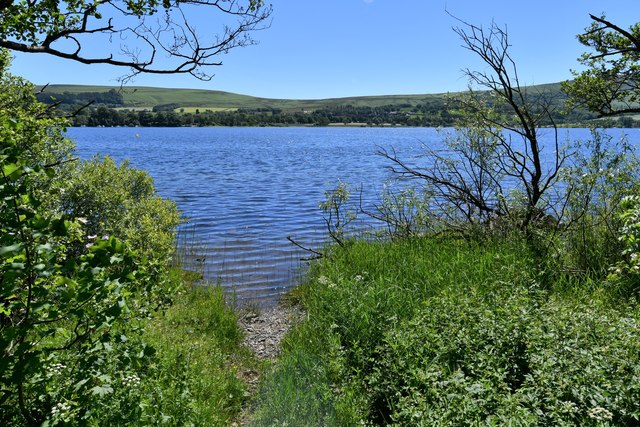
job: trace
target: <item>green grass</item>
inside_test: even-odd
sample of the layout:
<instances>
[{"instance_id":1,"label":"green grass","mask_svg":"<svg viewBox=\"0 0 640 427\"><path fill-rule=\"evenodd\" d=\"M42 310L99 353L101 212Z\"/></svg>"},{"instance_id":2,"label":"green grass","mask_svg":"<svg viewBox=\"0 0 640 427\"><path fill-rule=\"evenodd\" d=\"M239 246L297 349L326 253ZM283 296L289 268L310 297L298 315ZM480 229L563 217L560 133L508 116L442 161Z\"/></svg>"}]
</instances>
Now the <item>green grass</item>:
<instances>
[{"instance_id":1,"label":"green grass","mask_svg":"<svg viewBox=\"0 0 640 427\"><path fill-rule=\"evenodd\" d=\"M282 345L284 353L262 384L256 403L253 425L468 425L626 425L637 423L640 413L636 404L640 396L640 313L634 302L610 299L605 288L590 284L583 288L559 275L550 283L541 263L520 238L478 242L443 238L424 238L389 242L352 242L344 248L334 248L328 257L312 267L306 284L294 292L308 312L307 320L292 331Z\"/></svg>"},{"instance_id":2,"label":"green grass","mask_svg":"<svg viewBox=\"0 0 640 427\"><path fill-rule=\"evenodd\" d=\"M241 345L242 333L236 322L236 317L231 308L226 305L220 287L187 286L177 296L174 304L163 314L156 317L148 326L145 332L145 337L156 350L160 369L167 377L166 381L159 385L164 388L163 394L179 393L185 396L189 403L190 421L199 426L227 426L236 419L243 404L248 398L247 387L240 378L241 371L247 369L256 369L259 365L248 350ZM176 384L183 384L181 391L176 389Z\"/></svg>"}]
</instances>

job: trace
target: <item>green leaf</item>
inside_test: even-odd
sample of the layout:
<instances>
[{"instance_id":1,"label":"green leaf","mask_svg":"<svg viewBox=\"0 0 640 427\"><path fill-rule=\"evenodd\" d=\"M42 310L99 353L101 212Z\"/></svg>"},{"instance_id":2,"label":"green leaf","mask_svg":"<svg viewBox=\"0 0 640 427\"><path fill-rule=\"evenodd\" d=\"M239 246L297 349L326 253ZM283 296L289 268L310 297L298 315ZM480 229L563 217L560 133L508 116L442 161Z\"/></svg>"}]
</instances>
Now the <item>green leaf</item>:
<instances>
[{"instance_id":1,"label":"green leaf","mask_svg":"<svg viewBox=\"0 0 640 427\"><path fill-rule=\"evenodd\" d=\"M6 246L4 246L0 247L0 256L4 256L6 254L11 254L17 252L18 252L22 249L23 245L22 243L15 243L17 244Z\"/></svg>"},{"instance_id":2,"label":"green leaf","mask_svg":"<svg viewBox=\"0 0 640 427\"><path fill-rule=\"evenodd\" d=\"M90 391L95 395L100 395L98 396L103 397L113 392L113 388L110 385L106 384L105 385L97 386L93 387Z\"/></svg>"},{"instance_id":3,"label":"green leaf","mask_svg":"<svg viewBox=\"0 0 640 427\"><path fill-rule=\"evenodd\" d=\"M4 175L8 177L13 178L10 176L20 169L19 166L14 163L11 163L3 165L2 170Z\"/></svg>"},{"instance_id":4,"label":"green leaf","mask_svg":"<svg viewBox=\"0 0 640 427\"><path fill-rule=\"evenodd\" d=\"M89 380L90 379L86 378L81 380L74 385L74 391L76 391L76 392L82 388Z\"/></svg>"}]
</instances>

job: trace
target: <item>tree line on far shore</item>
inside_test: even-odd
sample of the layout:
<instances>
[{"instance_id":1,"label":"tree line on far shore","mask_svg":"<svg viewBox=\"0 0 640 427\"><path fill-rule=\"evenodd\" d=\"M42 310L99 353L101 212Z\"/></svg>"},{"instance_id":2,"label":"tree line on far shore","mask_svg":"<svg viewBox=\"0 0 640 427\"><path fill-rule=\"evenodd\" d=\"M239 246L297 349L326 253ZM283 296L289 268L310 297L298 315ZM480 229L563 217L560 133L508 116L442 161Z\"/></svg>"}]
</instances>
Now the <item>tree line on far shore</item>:
<instances>
[{"instance_id":1,"label":"tree line on far shore","mask_svg":"<svg viewBox=\"0 0 640 427\"><path fill-rule=\"evenodd\" d=\"M408 104L391 104L377 107L345 105L326 107L310 111L288 111L276 108L239 109L232 111L215 111L204 108L186 111L178 106L156 106L149 110L113 108L109 105L90 106L82 109L79 104L72 104L63 109L64 113L72 115L71 122L72 126L103 127L115 127L122 126L137 127L240 126L326 126L331 124L338 125L436 127L450 127L459 125L463 114L456 108L454 99L448 106L444 101L440 103ZM598 127L640 127L640 122L629 116L594 120L597 115L578 109L567 111L558 108L552 114L554 125L588 127L597 124Z\"/></svg>"}]
</instances>

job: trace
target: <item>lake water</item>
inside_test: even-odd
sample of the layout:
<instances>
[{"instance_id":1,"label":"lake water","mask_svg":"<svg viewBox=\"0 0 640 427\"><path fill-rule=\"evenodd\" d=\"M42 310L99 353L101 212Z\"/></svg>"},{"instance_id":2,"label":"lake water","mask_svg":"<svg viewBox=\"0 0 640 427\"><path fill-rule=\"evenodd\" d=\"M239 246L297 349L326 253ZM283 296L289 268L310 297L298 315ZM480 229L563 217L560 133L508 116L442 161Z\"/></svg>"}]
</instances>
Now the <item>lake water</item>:
<instances>
[{"instance_id":1,"label":"lake water","mask_svg":"<svg viewBox=\"0 0 640 427\"><path fill-rule=\"evenodd\" d=\"M67 134L76 140L78 156L86 159L96 154L109 155L118 161L129 160L132 166L148 171L153 176L159 195L173 199L189 222L185 228L188 239L197 250L192 259L204 271L208 281L220 283L239 300L269 305L298 282L304 265L300 259L311 255L287 241L288 236L308 247L319 248L326 240L326 229L319 205L324 199L324 192L336 187L341 180L355 187L361 185L364 204L373 204L391 176L385 168L390 162L375 154L379 148L394 149L404 158L416 159L424 146L442 147L443 134L432 128L216 128L70 128ZM572 139L589 137L588 129L572 129L565 134ZM629 130L632 140L640 137L640 130ZM611 135L620 135L621 131L612 130Z\"/></svg>"}]
</instances>

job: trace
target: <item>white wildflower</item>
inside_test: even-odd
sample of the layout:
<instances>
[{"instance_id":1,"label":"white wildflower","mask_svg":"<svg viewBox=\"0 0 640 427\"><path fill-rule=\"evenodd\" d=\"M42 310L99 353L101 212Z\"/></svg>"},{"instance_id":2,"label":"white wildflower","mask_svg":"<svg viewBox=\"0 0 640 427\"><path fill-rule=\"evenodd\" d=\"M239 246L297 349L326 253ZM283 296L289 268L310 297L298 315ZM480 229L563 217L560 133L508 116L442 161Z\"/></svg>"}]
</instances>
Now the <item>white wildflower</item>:
<instances>
[{"instance_id":1,"label":"white wildflower","mask_svg":"<svg viewBox=\"0 0 640 427\"><path fill-rule=\"evenodd\" d=\"M319 276L317 280L319 284L324 285L328 285L329 283L329 279L325 276Z\"/></svg>"},{"instance_id":2,"label":"white wildflower","mask_svg":"<svg viewBox=\"0 0 640 427\"><path fill-rule=\"evenodd\" d=\"M66 365L61 364L59 363L55 363L49 367L49 372L54 375L59 376L57 375L61 375L63 370L66 369Z\"/></svg>"},{"instance_id":3,"label":"white wildflower","mask_svg":"<svg viewBox=\"0 0 640 427\"><path fill-rule=\"evenodd\" d=\"M51 413L52 417L56 419L65 421L67 422L71 420L71 405L65 402L59 402L51 408Z\"/></svg>"},{"instance_id":4,"label":"white wildflower","mask_svg":"<svg viewBox=\"0 0 640 427\"><path fill-rule=\"evenodd\" d=\"M611 412L604 408L600 407L592 407L588 412L588 416L591 418L601 421L610 420L613 418L613 414Z\"/></svg>"},{"instance_id":5,"label":"white wildflower","mask_svg":"<svg viewBox=\"0 0 640 427\"><path fill-rule=\"evenodd\" d=\"M576 413L578 412L578 408L576 404L574 402L570 401L561 401L560 404L562 412L567 413Z\"/></svg>"},{"instance_id":6,"label":"white wildflower","mask_svg":"<svg viewBox=\"0 0 640 427\"><path fill-rule=\"evenodd\" d=\"M137 375L133 374L127 376L123 378L122 382L125 387L134 387L139 385L140 383L140 379Z\"/></svg>"}]
</instances>

